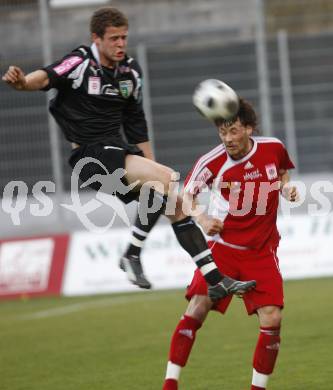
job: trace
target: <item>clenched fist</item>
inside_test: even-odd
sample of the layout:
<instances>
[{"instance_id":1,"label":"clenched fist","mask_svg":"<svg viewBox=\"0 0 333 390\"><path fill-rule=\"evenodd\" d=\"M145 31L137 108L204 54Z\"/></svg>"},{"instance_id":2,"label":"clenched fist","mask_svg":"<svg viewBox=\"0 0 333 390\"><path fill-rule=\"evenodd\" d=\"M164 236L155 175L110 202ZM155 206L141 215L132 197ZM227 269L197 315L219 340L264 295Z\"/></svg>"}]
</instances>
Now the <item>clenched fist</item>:
<instances>
[{"instance_id":1,"label":"clenched fist","mask_svg":"<svg viewBox=\"0 0 333 390\"><path fill-rule=\"evenodd\" d=\"M10 66L6 73L5 74L2 78L2 80L6 82L8 84L13 88L17 90L24 90L26 87L27 83L24 72L18 67L16 66Z\"/></svg>"},{"instance_id":2,"label":"clenched fist","mask_svg":"<svg viewBox=\"0 0 333 390\"><path fill-rule=\"evenodd\" d=\"M285 183L281 190L281 192L282 196L287 200L291 202L295 202L299 201L300 197L296 187L295 186L291 186L289 183Z\"/></svg>"},{"instance_id":3,"label":"clenched fist","mask_svg":"<svg viewBox=\"0 0 333 390\"><path fill-rule=\"evenodd\" d=\"M223 228L223 223L220 219L216 218L212 218L204 214L200 216L197 219L199 223L202 227L205 233L209 236L213 236L221 232Z\"/></svg>"}]
</instances>

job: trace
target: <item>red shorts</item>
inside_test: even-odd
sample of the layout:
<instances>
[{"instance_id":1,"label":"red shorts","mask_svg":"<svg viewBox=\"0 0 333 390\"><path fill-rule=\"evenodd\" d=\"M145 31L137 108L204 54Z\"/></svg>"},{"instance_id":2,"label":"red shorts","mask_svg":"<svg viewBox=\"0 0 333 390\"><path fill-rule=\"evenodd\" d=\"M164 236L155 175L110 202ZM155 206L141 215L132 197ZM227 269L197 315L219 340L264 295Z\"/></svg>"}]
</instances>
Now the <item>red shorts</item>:
<instances>
[{"instance_id":1,"label":"red shorts","mask_svg":"<svg viewBox=\"0 0 333 390\"><path fill-rule=\"evenodd\" d=\"M252 280L257 280L257 287L243 296L243 300L249 315L256 313L257 309L264 306L278 306L282 308L284 304L283 299L283 283L282 276L279 269L278 259L276 255L276 248L267 247L261 250L244 250L236 249L214 242L209 242L212 253L219 270L226 275L241 281ZM189 301L194 295L207 295L207 284L199 269L197 269L191 283L187 289L186 297ZM229 296L215 303L213 309L223 313L227 310L233 296Z\"/></svg>"}]
</instances>

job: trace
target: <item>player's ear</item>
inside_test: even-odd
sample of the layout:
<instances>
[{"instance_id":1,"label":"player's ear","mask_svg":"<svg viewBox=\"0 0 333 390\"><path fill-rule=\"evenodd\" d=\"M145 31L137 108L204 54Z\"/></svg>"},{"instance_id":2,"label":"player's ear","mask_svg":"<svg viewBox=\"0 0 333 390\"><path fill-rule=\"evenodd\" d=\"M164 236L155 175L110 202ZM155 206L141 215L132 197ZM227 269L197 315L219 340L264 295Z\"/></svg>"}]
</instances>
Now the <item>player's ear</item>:
<instances>
[{"instance_id":1,"label":"player's ear","mask_svg":"<svg viewBox=\"0 0 333 390\"><path fill-rule=\"evenodd\" d=\"M253 128L250 126L246 126L246 131L248 136L251 136L253 133Z\"/></svg>"},{"instance_id":2,"label":"player's ear","mask_svg":"<svg viewBox=\"0 0 333 390\"><path fill-rule=\"evenodd\" d=\"M102 38L95 33L92 33L91 36L92 43L93 42L96 44L100 43L101 39Z\"/></svg>"}]
</instances>

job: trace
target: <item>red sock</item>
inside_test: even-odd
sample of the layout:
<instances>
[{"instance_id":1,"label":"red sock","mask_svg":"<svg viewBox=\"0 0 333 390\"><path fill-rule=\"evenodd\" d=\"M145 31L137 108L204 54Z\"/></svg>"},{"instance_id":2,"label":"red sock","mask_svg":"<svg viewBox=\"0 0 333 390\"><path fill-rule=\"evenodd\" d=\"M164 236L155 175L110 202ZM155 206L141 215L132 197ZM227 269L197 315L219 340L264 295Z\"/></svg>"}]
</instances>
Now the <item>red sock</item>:
<instances>
[{"instance_id":1,"label":"red sock","mask_svg":"<svg viewBox=\"0 0 333 390\"><path fill-rule=\"evenodd\" d=\"M201 322L191 317L184 315L178 324L176 328L172 337L169 355L169 361L182 367L186 365L189 356L193 345L195 340L196 332L201 326Z\"/></svg>"},{"instance_id":2,"label":"red sock","mask_svg":"<svg viewBox=\"0 0 333 390\"><path fill-rule=\"evenodd\" d=\"M164 383L163 389L161 390L178 390L178 382L174 379L166 379Z\"/></svg>"},{"instance_id":3,"label":"red sock","mask_svg":"<svg viewBox=\"0 0 333 390\"><path fill-rule=\"evenodd\" d=\"M253 366L256 371L261 374L270 375L273 371L274 367L277 357L279 349L280 343L280 327L260 327L260 333L253 359ZM253 387L252 390L261 390L264 388L257 387Z\"/></svg>"}]
</instances>

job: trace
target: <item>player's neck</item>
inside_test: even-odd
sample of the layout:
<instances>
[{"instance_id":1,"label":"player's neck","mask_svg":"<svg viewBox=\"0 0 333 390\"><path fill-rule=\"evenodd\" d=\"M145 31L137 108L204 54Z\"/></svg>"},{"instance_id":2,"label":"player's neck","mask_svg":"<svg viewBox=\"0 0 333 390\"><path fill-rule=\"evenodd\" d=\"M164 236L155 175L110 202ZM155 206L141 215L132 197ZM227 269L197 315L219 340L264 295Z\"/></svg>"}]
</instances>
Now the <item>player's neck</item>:
<instances>
[{"instance_id":1,"label":"player's neck","mask_svg":"<svg viewBox=\"0 0 333 390\"><path fill-rule=\"evenodd\" d=\"M106 57L100 52L99 53L99 58L100 64L104 67L111 69L112 69L116 68L117 64L117 62L110 59Z\"/></svg>"},{"instance_id":2,"label":"player's neck","mask_svg":"<svg viewBox=\"0 0 333 390\"><path fill-rule=\"evenodd\" d=\"M232 160L240 160L247 156L246 155L250 153L254 145L254 143L252 139L250 137L246 145L243 150L239 150L241 151L236 155L232 156L230 156Z\"/></svg>"},{"instance_id":3,"label":"player's neck","mask_svg":"<svg viewBox=\"0 0 333 390\"><path fill-rule=\"evenodd\" d=\"M100 64L104 67L111 69L115 69L117 65L117 62L111 61L106 59L102 59L101 57L100 62Z\"/></svg>"}]
</instances>

